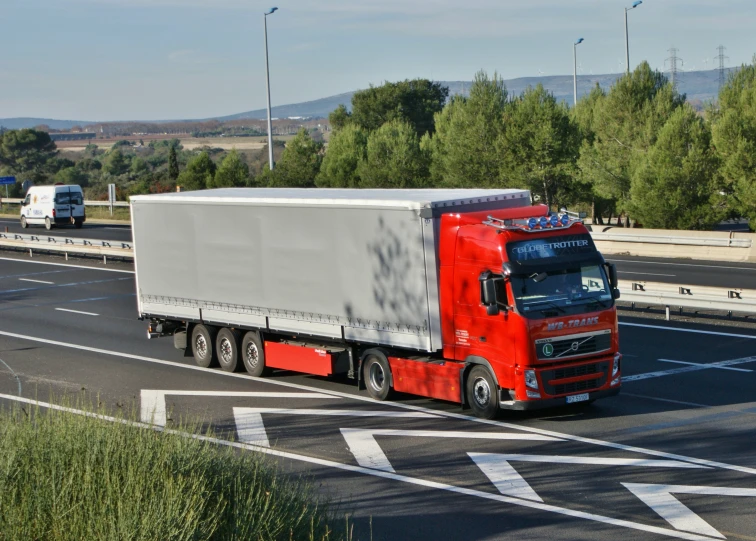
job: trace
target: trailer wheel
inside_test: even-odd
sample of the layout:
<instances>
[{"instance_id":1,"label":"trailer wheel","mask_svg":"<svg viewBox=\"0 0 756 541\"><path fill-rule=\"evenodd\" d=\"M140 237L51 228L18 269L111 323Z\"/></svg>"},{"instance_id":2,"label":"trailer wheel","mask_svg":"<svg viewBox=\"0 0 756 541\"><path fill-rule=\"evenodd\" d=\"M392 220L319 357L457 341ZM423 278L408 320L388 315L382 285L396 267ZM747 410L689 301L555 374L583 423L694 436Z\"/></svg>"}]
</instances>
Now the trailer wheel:
<instances>
[{"instance_id":1,"label":"trailer wheel","mask_svg":"<svg viewBox=\"0 0 756 541\"><path fill-rule=\"evenodd\" d=\"M499 413L499 403L497 387L492 376L487 368L478 364L472 368L467 378L466 385L466 396L475 416L484 419L495 419Z\"/></svg>"},{"instance_id":2,"label":"trailer wheel","mask_svg":"<svg viewBox=\"0 0 756 541\"><path fill-rule=\"evenodd\" d=\"M388 362L383 355L370 354L365 359L363 363L363 377L368 393L372 398L382 401L386 400L391 395L390 376L391 374Z\"/></svg>"},{"instance_id":3,"label":"trailer wheel","mask_svg":"<svg viewBox=\"0 0 756 541\"><path fill-rule=\"evenodd\" d=\"M239 360L239 347L240 337L238 332L227 328L222 328L218 333L216 341L216 352L221 369L228 372L236 372L239 367L238 358Z\"/></svg>"},{"instance_id":4,"label":"trailer wheel","mask_svg":"<svg viewBox=\"0 0 756 541\"><path fill-rule=\"evenodd\" d=\"M268 375L270 370L265 368L265 355L262 341L258 332L254 331L248 331L245 335L242 341L241 350L242 361L247 372L251 375L257 377Z\"/></svg>"},{"instance_id":5,"label":"trailer wheel","mask_svg":"<svg viewBox=\"0 0 756 541\"><path fill-rule=\"evenodd\" d=\"M214 327L197 324L192 331L192 351L196 364L201 367L208 368L214 365L216 361L215 337L217 332Z\"/></svg>"},{"instance_id":6,"label":"trailer wheel","mask_svg":"<svg viewBox=\"0 0 756 541\"><path fill-rule=\"evenodd\" d=\"M46 229L49 230L51 230L53 226L52 222L49 217L46 217L45 220L44 224Z\"/></svg>"},{"instance_id":7,"label":"trailer wheel","mask_svg":"<svg viewBox=\"0 0 756 541\"><path fill-rule=\"evenodd\" d=\"M28 224L25 216L21 216L20 221L21 228L26 229L28 226Z\"/></svg>"}]
</instances>

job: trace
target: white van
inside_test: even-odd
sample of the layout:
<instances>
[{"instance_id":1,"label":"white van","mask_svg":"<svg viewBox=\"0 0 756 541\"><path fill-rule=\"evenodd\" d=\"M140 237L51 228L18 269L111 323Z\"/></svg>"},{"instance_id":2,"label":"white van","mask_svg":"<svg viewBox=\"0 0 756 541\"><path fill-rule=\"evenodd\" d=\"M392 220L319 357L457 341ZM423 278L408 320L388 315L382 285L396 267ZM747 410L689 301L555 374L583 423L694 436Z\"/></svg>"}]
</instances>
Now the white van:
<instances>
[{"instance_id":1,"label":"white van","mask_svg":"<svg viewBox=\"0 0 756 541\"><path fill-rule=\"evenodd\" d=\"M36 224L45 226L48 230L57 225L70 224L80 229L86 219L82 188L77 185L69 185L57 184L53 186L32 186L28 191L21 207L20 222L22 228Z\"/></svg>"}]
</instances>

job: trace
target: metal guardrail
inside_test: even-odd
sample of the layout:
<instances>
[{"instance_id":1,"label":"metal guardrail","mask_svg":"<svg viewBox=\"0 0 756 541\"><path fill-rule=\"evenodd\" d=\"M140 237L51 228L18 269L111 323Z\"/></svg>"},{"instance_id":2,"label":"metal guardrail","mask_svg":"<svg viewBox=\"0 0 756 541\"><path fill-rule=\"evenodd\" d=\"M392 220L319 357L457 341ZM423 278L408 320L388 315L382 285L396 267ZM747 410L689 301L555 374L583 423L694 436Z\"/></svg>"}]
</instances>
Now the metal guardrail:
<instances>
[{"instance_id":1,"label":"metal guardrail","mask_svg":"<svg viewBox=\"0 0 756 541\"><path fill-rule=\"evenodd\" d=\"M661 236L653 235L634 235L622 233L618 234L600 233L594 232L590 234L595 241L612 241L637 243L658 244L692 245L697 246L727 247L747 248L752 248L752 239L704 237Z\"/></svg>"},{"instance_id":2,"label":"metal guardrail","mask_svg":"<svg viewBox=\"0 0 756 541\"><path fill-rule=\"evenodd\" d=\"M84 201L84 206L100 206L109 207L110 203L107 201ZM2 204L19 204L19 206L24 199L17 198L2 198ZM113 207L129 207L129 202L123 201L117 201L113 203Z\"/></svg>"},{"instance_id":3,"label":"metal guardrail","mask_svg":"<svg viewBox=\"0 0 756 541\"><path fill-rule=\"evenodd\" d=\"M667 319L669 319L669 307L690 308L701 310L714 310L725 311L731 316L733 312L752 313L756 314L756 291L736 288L723 288L703 286L697 286L662 283L620 281L621 301L642 304L666 306Z\"/></svg>"},{"instance_id":4,"label":"metal guardrail","mask_svg":"<svg viewBox=\"0 0 756 541\"><path fill-rule=\"evenodd\" d=\"M133 259L133 244L128 242L62 237L57 237L42 235L7 233L0 233L0 247L28 250L30 256L33 256L34 251L45 252L63 253L67 259L69 254L79 254L103 257L103 261L107 264L107 257L113 257Z\"/></svg>"}]
</instances>

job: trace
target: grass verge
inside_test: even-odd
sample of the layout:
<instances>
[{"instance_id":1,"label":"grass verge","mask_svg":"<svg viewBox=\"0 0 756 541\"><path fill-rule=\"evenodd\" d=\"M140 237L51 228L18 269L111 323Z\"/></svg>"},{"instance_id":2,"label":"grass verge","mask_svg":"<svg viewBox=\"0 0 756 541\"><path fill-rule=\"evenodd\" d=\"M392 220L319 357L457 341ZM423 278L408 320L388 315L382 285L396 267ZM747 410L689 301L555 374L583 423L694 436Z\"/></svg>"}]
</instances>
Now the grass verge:
<instances>
[{"instance_id":1,"label":"grass verge","mask_svg":"<svg viewBox=\"0 0 756 541\"><path fill-rule=\"evenodd\" d=\"M306 483L278 475L270 462L260 455L217 445L208 441L66 412L13 406L0 411L0 540L36 539L55 540L109 539L147 540L327 540L343 538L331 531L332 516Z\"/></svg>"},{"instance_id":2,"label":"grass verge","mask_svg":"<svg viewBox=\"0 0 756 541\"><path fill-rule=\"evenodd\" d=\"M114 207L112 217L109 208L105 206L88 206L86 209L86 215L88 220L93 219L118 220L130 221L130 209L126 207Z\"/></svg>"}]
</instances>

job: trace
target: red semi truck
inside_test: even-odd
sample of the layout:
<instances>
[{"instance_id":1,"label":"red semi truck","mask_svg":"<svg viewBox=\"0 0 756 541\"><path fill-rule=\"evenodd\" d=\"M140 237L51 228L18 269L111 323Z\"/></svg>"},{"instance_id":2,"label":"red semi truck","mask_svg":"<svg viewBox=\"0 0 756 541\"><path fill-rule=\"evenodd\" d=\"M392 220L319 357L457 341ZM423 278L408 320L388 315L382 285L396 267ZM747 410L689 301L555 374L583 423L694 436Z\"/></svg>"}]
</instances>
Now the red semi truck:
<instances>
[{"instance_id":1,"label":"red semi truck","mask_svg":"<svg viewBox=\"0 0 756 541\"><path fill-rule=\"evenodd\" d=\"M618 394L621 386L621 359L615 301L619 296L615 266L604 261L583 224L564 213L553 215L545 205L531 205L529 192L522 190L375 190L223 189L133 197L132 208L139 315L150 322L149 337L173 336L176 347L191 353L199 365L232 371L242 369L260 377L277 368L325 376L346 372L378 400L387 400L394 390L468 405L476 416L493 419L501 409L527 410L589 401Z\"/></svg>"}]
</instances>

